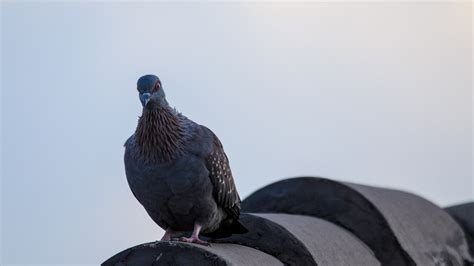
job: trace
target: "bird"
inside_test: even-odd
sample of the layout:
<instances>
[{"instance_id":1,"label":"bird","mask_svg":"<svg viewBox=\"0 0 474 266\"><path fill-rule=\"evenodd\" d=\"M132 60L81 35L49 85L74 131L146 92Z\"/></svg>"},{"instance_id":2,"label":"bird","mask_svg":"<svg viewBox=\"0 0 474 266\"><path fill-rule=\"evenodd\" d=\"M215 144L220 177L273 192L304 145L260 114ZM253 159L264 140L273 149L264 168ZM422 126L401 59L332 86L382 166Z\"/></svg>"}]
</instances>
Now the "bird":
<instances>
[{"instance_id":1,"label":"bird","mask_svg":"<svg viewBox=\"0 0 474 266\"><path fill-rule=\"evenodd\" d=\"M228 158L219 139L210 129L191 120L170 106L166 99L164 90L160 79L155 75L148 74L139 78L137 82L137 88L142 108L142 114L139 118L135 132L127 140L124 145L125 149L124 160L127 182L134 196L144 208L153 221L165 231L161 241L177 240L184 242L210 245L207 241L201 239L200 235L216 237L249 232L239 221L241 202L233 177ZM178 232L192 232L190 237L173 238Z\"/></svg>"}]
</instances>

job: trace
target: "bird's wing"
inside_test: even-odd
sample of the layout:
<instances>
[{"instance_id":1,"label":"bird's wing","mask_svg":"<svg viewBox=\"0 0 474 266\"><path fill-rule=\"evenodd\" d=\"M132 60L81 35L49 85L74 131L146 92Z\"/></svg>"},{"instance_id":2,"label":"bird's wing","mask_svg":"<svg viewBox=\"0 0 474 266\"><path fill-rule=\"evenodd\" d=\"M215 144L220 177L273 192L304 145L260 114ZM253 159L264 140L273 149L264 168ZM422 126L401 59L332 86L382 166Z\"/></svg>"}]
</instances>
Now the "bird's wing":
<instances>
[{"instance_id":1,"label":"bird's wing","mask_svg":"<svg viewBox=\"0 0 474 266\"><path fill-rule=\"evenodd\" d=\"M206 158L206 166L209 171L209 175L214 188L214 197L218 205L226 211L233 218L237 219L240 214L240 198L236 189L228 159L224 151L221 143L215 134L210 130L204 127L208 131L209 131L212 137L212 144L211 153Z\"/></svg>"}]
</instances>

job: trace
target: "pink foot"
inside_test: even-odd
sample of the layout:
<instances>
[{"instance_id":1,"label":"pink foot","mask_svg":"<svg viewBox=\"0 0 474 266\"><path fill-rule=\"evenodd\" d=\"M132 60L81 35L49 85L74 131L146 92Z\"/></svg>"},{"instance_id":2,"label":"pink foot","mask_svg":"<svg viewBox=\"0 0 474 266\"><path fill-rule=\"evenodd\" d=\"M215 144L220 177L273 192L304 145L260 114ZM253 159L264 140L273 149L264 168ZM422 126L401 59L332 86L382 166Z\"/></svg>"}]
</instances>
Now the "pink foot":
<instances>
[{"instance_id":1,"label":"pink foot","mask_svg":"<svg viewBox=\"0 0 474 266\"><path fill-rule=\"evenodd\" d=\"M171 237L174 232L172 230L168 229L163 236L160 241L170 241L171 239Z\"/></svg>"},{"instance_id":2,"label":"pink foot","mask_svg":"<svg viewBox=\"0 0 474 266\"><path fill-rule=\"evenodd\" d=\"M183 237L182 236L179 240L183 242L192 243L200 244L205 246L209 246L211 245L207 242L202 240L197 237L193 236L189 237L191 238Z\"/></svg>"}]
</instances>

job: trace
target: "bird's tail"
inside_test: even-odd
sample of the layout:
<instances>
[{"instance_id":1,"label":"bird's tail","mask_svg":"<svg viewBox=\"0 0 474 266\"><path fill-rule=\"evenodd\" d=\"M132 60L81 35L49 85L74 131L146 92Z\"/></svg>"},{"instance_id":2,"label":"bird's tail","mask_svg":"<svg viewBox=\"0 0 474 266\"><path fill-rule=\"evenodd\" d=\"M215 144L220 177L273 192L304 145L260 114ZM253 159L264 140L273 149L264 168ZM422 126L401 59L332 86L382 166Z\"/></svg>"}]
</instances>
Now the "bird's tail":
<instances>
[{"instance_id":1,"label":"bird's tail","mask_svg":"<svg viewBox=\"0 0 474 266\"><path fill-rule=\"evenodd\" d=\"M248 229L238 220L234 220L230 227L232 233L237 234L244 234L248 232Z\"/></svg>"},{"instance_id":2,"label":"bird's tail","mask_svg":"<svg viewBox=\"0 0 474 266\"><path fill-rule=\"evenodd\" d=\"M233 234L244 234L248 232L247 228L243 225L241 224L239 220L235 219L231 220L227 220L222 223L218 230L215 231L210 233L205 233L204 235L208 237L216 239L218 238L222 238L229 237Z\"/></svg>"}]
</instances>

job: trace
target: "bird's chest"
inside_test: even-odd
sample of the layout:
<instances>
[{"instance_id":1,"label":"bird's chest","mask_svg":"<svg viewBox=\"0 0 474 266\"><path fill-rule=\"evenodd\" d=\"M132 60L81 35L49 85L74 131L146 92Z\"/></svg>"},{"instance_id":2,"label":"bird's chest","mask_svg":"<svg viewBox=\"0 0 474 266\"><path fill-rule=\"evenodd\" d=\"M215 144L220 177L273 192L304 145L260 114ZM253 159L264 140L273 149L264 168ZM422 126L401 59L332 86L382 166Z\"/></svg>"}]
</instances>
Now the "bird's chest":
<instances>
[{"instance_id":1,"label":"bird's chest","mask_svg":"<svg viewBox=\"0 0 474 266\"><path fill-rule=\"evenodd\" d=\"M137 198L145 207L153 208L161 206L162 203L177 201L192 201L192 198L200 194L208 192L210 183L207 170L204 164L196 158L189 158L183 159L178 159L172 162L152 164L143 164L137 161L132 169L127 169L127 177L130 187Z\"/></svg>"}]
</instances>

